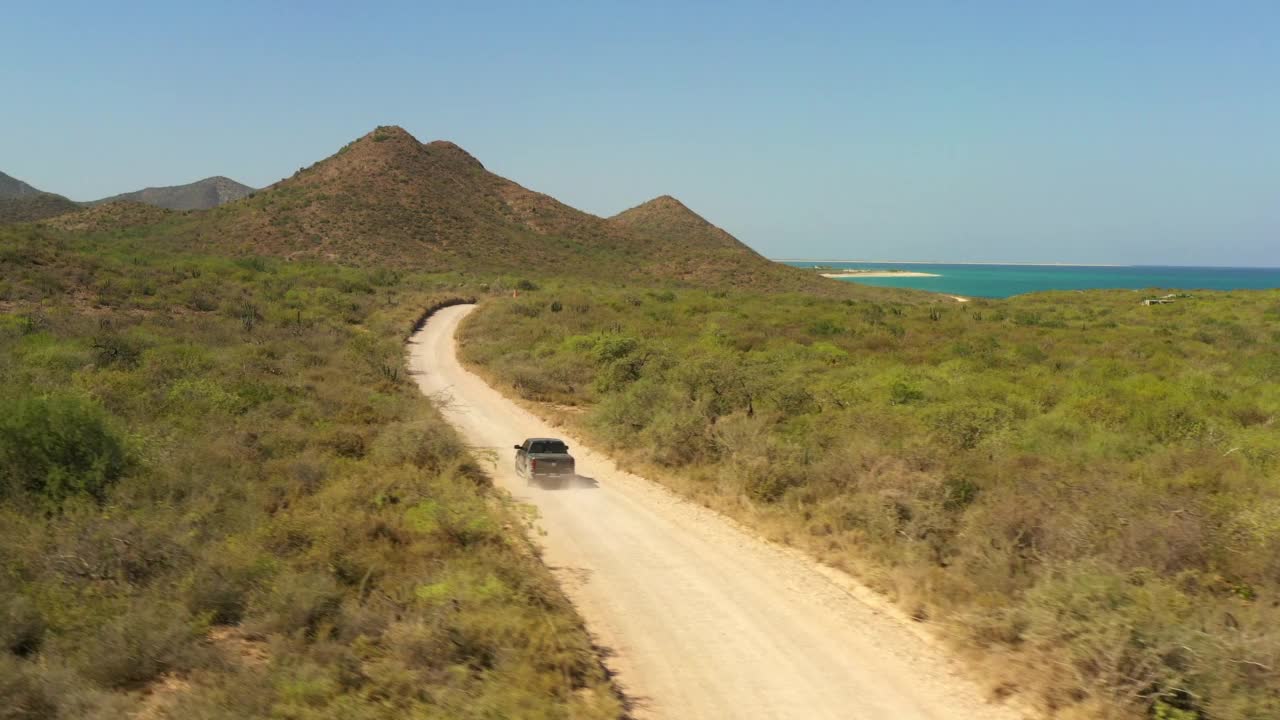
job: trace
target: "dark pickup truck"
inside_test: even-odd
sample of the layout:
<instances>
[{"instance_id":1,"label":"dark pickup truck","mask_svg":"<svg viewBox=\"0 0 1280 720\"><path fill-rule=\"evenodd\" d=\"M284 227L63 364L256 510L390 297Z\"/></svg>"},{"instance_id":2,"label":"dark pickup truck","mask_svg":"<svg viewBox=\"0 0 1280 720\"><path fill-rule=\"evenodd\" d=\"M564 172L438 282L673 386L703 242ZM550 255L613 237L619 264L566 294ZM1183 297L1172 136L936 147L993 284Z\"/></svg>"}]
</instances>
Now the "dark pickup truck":
<instances>
[{"instance_id":1,"label":"dark pickup truck","mask_svg":"<svg viewBox=\"0 0 1280 720\"><path fill-rule=\"evenodd\" d=\"M538 479L548 478L569 479L576 475L575 460L568 452L568 446L561 440L553 438L531 438L516 446L515 467L517 474L522 475L531 483Z\"/></svg>"}]
</instances>

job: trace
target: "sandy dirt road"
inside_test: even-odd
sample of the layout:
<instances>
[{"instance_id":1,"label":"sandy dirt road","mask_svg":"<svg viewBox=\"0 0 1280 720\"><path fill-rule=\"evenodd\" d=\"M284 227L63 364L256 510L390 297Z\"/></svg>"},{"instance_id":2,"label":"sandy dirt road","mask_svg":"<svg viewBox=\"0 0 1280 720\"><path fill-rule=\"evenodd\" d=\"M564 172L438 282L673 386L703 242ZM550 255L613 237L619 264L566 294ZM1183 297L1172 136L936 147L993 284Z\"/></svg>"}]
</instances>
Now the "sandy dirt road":
<instances>
[{"instance_id":1,"label":"sandy dirt road","mask_svg":"<svg viewBox=\"0 0 1280 720\"><path fill-rule=\"evenodd\" d=\"M408 359L422 392L452 398L444 413L470 444L497 451L496 483L538 510L544 556L600 643L614 653L607 661L641 718L706 719L1002 720L1023 717L1009 708L985 703L981 690L895 612L848 579L796 553L759 540L719 515L681 499L655 483L618 469L606 455L587 447L515 404L458 364L453 331L473 306L454 306L439 311L410 341ZM530 486L512 470L513 444L536 435L566 437L584 480L573 487L558 489Z\"/></svg>"}]
</instances>

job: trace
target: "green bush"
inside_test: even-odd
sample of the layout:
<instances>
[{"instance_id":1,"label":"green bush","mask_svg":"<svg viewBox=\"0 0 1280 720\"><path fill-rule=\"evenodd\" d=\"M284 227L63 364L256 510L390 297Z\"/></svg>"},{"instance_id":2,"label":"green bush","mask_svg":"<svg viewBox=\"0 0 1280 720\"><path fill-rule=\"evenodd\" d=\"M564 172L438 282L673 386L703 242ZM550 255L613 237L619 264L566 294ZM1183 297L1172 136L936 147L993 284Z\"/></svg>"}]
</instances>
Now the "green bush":
<instances>
[{"instance_id":1,"label":"green bush","mask_svg":"<svg viewBox=\"0 0 1280 720\"><path fill-rule=\"evenodd\" d=\"M46 630L46 622L39 609L31 599L20 595L16 595L0 601L0 651L5 651L21 657L27 657L38 651L43 641Z\"/></svg>"},{"instance_id":2,"label":"green bush","mask_svg":"<svg viewBox=\"0 0 1280 720\"><path fill-rule=\"evenodd\" d=\"M304 637L315 638L333 630L340 616L343 593L332 577L317 571L284 573L274 578L269 585L261 589L259 596L253 603L255 619L253 625L257 631L291 636L301 633Z\"/></svg>"},{"instance_id":3,"label":"green bush","mask_svg":"<svg viewBox=\"0 0 1280 720\"><path fill-rule=\"evenodd\" d=\"M251 597L261 581L265 580L267 573L263 564L223 553L219 553L207 559L197 567L190 577L186 593L187 608L197 617L207 617L212 624L234 624L241 621L248 607Z\"/></svg>"},{"instance_id":4,"label":"green bush","mask_svg":"<svg viewBox=\"0 0 1280 720\"><path fill-rule=\"evenodd\" d=\"M63 649L75 657L77 669L81 675L107 688L135 687L152 680L164 673L188 671L206 661L204 652L196 642L205 628L190 618L183 608L156 598L145 604L138 603L124 613L109 620L72 648Z\"/></svg>"},{"instance_id":5,"label":"green bush","mask_svg":"<svg viewBox=\"0 0 1280 720\"><path fill-rule=\"evenodd\" d=\"M124 440L112 427L104 412L97 406L77 396L58 394L45 397L24 397L0 402L0 499L28 497L54 510L70 497L87 496L100 502L105 500L108 491L126 472L129 462Z\"/></svg>"},{"instance_id":6,"label":"green bush","mask_svg":"<svg viewBox=\"0 0 1280 720\"><path fill-rule=\"evenodd\" d=\"M426 309L457 298L436 296L434 287L458 288L460 279L304 262L279 263L197 256L127 234L64 241L37 230L31 243L10 228L0 228L0 274L6 299L0 327L0 717L105 720L148 713L190 718L283 717L307 718L444 717L607 718L622 714L583 629L515 528L520 528L464 446L403 373L403 338ZM430 627L440 644L401 654L389 627ZM469 574L487 582L460 583L444 607L420 601L417 588ZM77 294L47 292L54 287L87 287L105 304L91 307ZM565 375L528 365L554 391L564 392Z\"/></svg>"},{"instance_id":7,"label":"green bush","mask_svg":"<svg viewBox=\"0 0 1280 720\"><path fill-rule=\"evenodd\" d=\"M1122 713L1237 720L1276 715L1280 606L1278 542L1280 444L1273 426L1280 413L1276 354L1276 292L1197 293L1153 314L1128 291L1040 294L941 308L933 295L874 302L688 289L658 307L654 292L566 282L557 292L592 297L582 311L527 318L512 300L497 299L481 307L462 328L462 357L500 380L542 384L526 397L585 408L564 418L573 428L705 503L777 533L836 564L864 568L923 617L971 629L971 640L1017 659L1048 705L1061 708L1106 697Z\"/></svg>"},{"instance_id":8,"label":"green bush","mask_svg":"<svg viewBox=\"0 0 1280 720\"><path fill-rule=\"evenodd\" d=\"M60 715L60 704L53 688L48 685L33 668L11 657L0 654L0 700L0 720L57 720Z\"/></svg>"}]
</instances>

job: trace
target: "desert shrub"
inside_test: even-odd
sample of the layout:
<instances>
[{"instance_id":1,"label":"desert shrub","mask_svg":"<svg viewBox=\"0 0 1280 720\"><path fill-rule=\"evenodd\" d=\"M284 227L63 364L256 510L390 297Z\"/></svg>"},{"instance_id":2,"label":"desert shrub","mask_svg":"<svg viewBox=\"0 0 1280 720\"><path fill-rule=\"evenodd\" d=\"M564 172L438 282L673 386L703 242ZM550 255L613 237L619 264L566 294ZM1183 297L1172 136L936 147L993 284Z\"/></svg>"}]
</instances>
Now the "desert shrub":
<instances>
[{"instance_id":1,"label":"desert shrub","mask_svg":"<svg viewBox=\"0 0 1280 720\"><path fill-rule=\"evenodd\" d=\"M220 305L216 289L205 284L193 285L186 293L185 304L188 309L198 312L212 312L218 310Z\"/></svg>"},{"instance_id":2,"label":"desert shrub","mask_svg":"<svg viewBox=\"0 0 1280 720\"><path fill-rule=\"evenodd\" d=\"M1275 630L1244 631L1245 615L1277 621L1276 469L1280 467L1280 444L1271 428L1280 400L1273 390L1280 366L1262 339L1275 336L1276 293L1199 293L1153 314L1126 291L1030 295L942 310L926 295L841 300L691 289L660 308L640 291L576 283L593 301L581 312L527 319L505 298L483 307L463 326L464 358L504 381L539 371L548 392L539 398L586 407L568 423L698 499L778 532L834 562L873 569L891 591L928 616L971 628L971 640L1014 655L1039 684L1045 703L1062 709L1085 700L1150 716L1240 719L1269 716L1280 691L1267 648L1277 646Z\"/></svg>"},{"instance_id":3,"label":"desert shrub","mask_svg":"<svg viewBox=\"0 0 1280 720\"><path fill-rule=\"evenodd\" d=\"M891 404L898 405L903 405L921 401L925 397L923 391L913 384L903 381L896 381L891 385L889 395Z\"/></svg>"},{"instance_id":4,"label":"desert shrub","mask_svg":"<svg viewBox=\"0 0 1280 720\"><path fill-rule=\"evenodd\" d=\"M55 720L59 717L60 704L53 688L43 681L39 674L33 668L10 656L0 654L0 698L4 698L0 705L0 720Z\"/></svg>"},{"instance_id":5,"label":"desert shrub","mask_svg":"<svg viewBox=\"0 0 1280 720\"><path fill-rule=\"evenodd\" d=\"M332 577L318 572L285 572L273 578L269 584L261 589L252 604L252 627L260 632L291 636L299 634L307 638L315 638L332 629L340 615L343 593Z\"/></svg>"},{"instance_id":6,"label":"desert shrub","mask_svg":"<svg viewBox=\"0 0 1280 720\"><path fill-rule=\"evenodd\" d=\"M113 367L121 367L130 369L139 365L142 349L137 342L125 337L115 334L104 334L95 340L93 345L95 365L100 368Z\"/></svg>"},{"instance_id":7,"label":"desert shrub","mask_svg":"<svg viewBox=\"0 0 1280 720\"><path fill-rule=\"evenodd\" d=\"M1069 674L1063 679L1078 683L1081 689L1099 686L1127 700L1151 702L1162 700L1169 706L1186 684L1186 670L1194 661L1194 646L1199 644L1187 624L1193 617L1194 604L1182 593L1154 576L1137 574L1127 579L1110 569L1088 565L1066 566L1027 593L1025 640L1042 651L1062 656L1062 666Z\"/></svg>"},{"instance_id":8,"label":"desert shrub","mask_svg":"<svg viewBox=\"0 0 1280 720\"><path fill-rule=\"evenodd\" d=\"M28 497L54 510L70 497L81 495L100 501L105 500L108 489L123 476L128 466L128 455L123 438L111 426L104 412L88 401L72 395L53 395L46 397L21 397L0 402L0 497Z\"/></svg>"},{"instance_id":9,"label":"desert shrub","mask_svg":"<svg viewBox=\"0 0 1280 720\"><path fill-rule=\"evenodd\" d=\"M742 480L745 493L754 500L767 503L776 502L790 489L801 484L803 475L787 465L772 463L756 464L748 468Z\"/></svg>"},{"instance_id":10,"label":"desert shrub","mask_svg":"<svg viewBox=\"0 0 1280 720\"><path fill-rule=\"evenodd\" d=\"M984 439L1000 429L1008 420L1008 409L995 404L979 402L968 402L945 408L933 414L932 423L938 437L953 447L966 450L976 448Z\"/></svg>"},{"instance_id":11,"label":"desert shrub","mask_svg":"<svg viewBox=\"0 0 1280 720\"><path fill-rule=\"evenodd\" d=\"M81 675L103 686L111 688L134 687L154 679L165 672L180 672L192 669L204 661L205 652L198 644L204 629L198 622L194 622L181 607L156 598L145 605L140 604L108 620L74 648L60 647L61 651L75 658L75 665Z\"/></svg>"},{"instance_id":12,"label":"desert shrub","mask_svg":"<svg viewBox=\"0 0 1280 720\"><path fill-rule=\"evenodd\" d=\"M460 449L452 433L446 428L433 421L416 421L386 425L374 441L371 450L372 457L380 463L386 465L410 464L420 469L438 472L457 461Z\"/></svg>"},{"instance_id":13,"label":"desert shrub","mask_svg":"<svg viewBox=\"0 0 1280 720\"><path fill-rule=\"evenodd\" d=\"M41 612L32 600L21 595L16 595L0 600L0 649L20 657L27 657L38 651L46 633L46 622Z\"/></svg>"},{"instance_id":14,"label":"desert shrub","mask_svg":"<svg viewBox=\"0 0 1280 720\"><path fill-rule=\"evenodd\" d=\"M258 588L259 584L268 578L270 571L267 563L223 552L202 561L190 576L185 592L186 605L194 616L205 618L212 624L237 624L243 618L253 594Z\"/></svg>"},{"instance_id":15,"label":"desert shrub","mask_svg":"<svg viewBox=\"0 0 1280 720\"><path fill-rule=\"evenodd\" d=\"M684 411L676 413L665 413L658 416L644 430L643 439L648 447L653 448L653 460L661 465L672 466L684 466L704 458L713 450L708 438L704 421L700 414L691 408Z\"/></svg>"},{"instance_id":16,"label":"desert shrub","mask_svg":"<svg viewBox=\"0 0 1280 720\"><path fill-rule=\"evenodd\" d=\"M161 250L170 245L123 235L65 242L42 235L29 244L0 227L0 262L40 263L40 276L5 265L6 306L0 315L0 586L0 718L116 718L137 716L157 688L174 705L149 710L175 717L373 718L393 714L427 717L616 718L621 712L573 612L511 529L521 525L494 496L479 464L402 375L404 335L426 309L457 298L436 296L436 287L459 288L459 279L303 262L240 261ZM466 613L418 601L414 590L463 566L506 589L486 599L460 593ZM427 624L445 640L440 658L398 657L387 630L398 622ZM111 306L88 307L80 295L45 293L54 286L89 288ZM412 526L405 512L429 501L432 507ZM558 370L543 375L562 392L568 377Z\"/></svg>"},{"instance_id":17,"label":"desert shrub","mask_svg":"<svg viewBox=\"0 0 1280 720\"><path fill-rule=\"evenodd\" d=\"M816 337L829 337L837 335L843 332L843 328L833 321L827 318L823 318L810 323L808 330L810 334Z\"/></svg>"},{"instance_id":18,"label":"desert shrub","mask_svg":"<svg viewBox=\"0 0 1280 720\"><path fill-rule=\"evenodd\" d=\"M530 318L536 318L540 316L542 310L541 306L530 303L515 305L512 311L519 315Z\"/></svg>"},{"instance_id":19,"label":"desert shrub","mask_svg":"<svg viewBox=\"0 0 1280 720\"><path fill-rule=\"evenodd\" d=\"M404 516L407 525L415 531L432 534L444 539L452 545L461 549L496 540L497 532L491 518L484 512L483 507L474 497L465 494L451 493L448 502L432 499L424 500L407 509Z\"/></svg>"}]
</instances>

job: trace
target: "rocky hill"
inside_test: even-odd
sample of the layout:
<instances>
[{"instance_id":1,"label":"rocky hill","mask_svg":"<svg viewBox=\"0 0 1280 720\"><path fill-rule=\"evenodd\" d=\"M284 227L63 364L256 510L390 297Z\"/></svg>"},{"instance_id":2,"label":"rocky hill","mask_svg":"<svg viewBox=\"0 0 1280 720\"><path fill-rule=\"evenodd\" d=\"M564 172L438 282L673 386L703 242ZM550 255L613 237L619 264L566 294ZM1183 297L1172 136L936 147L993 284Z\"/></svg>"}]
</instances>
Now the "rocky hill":
<instances>
[{"instance_id":1,"label":"rocky hill","mask_svg":"<svg viewBox=\"0 0 1280 720\"><path fill-rule=\"evenodd\" d=\"M0 171L0 199L14 199L39 195L47 194L20 180L19 180Z\"/></svg>"},{"instance_id":2,"label":"rocky hill","mask_svg":"<svg viewBox=\"0 0 1280 720\"><path fill-rule=\"evenodd\" d=\"M254 188L221 176L215 176L184 185L161 187L151 187L136 191L117 195L97 201L93 204L117 201L133 201L171 210L200 210L213 208L232 201L246 197L254 192Z\"/></svg>"},{"instance_id":3,"label":"rocky hill","mask_svg":"<svg viewBox=\"0 0 1280 720\"><path fill-rule=\"evenodd\" d=\"M487 171L480 161L447 140L422 143L400 127L383 126L349 144L334 155L254 195L192 218L183 237L209 249L293 257L316 257L358 264L389 264L420 269L458 269L520 272L527 275L567 274L651 281L661 279L772 290L821 290L840 294L847 285L820 280L809 273L768 261L673 198L661 197L608 220L582 211Z\"/></svg>"},{"instance_id":4,"label":"rocky hill","mask_svg":"<svg viewBox=\"0 0 1280 720\"><path fill-rule=\"evenodd\" d=\"M653 267L660 274L693 283L716 282L745 287L757 287L760 283L761 268L766 267L772 283L784 285L803 275L806 285L811 282L810 275L801 271L779 265L762 257L722 229L712 224L671 196L664 195L613 216L608 222L622 228L651 254Z\"/></svg>"},{"instance_id":5,"label":"rocky hill","mask_svg":"<svg viewBox=\"0 0 1280 720\"><path fill-rule=\"evenodd\" d=\"M31 222L60 215L80 209L79 204L60 195L39 190L27 183L0 172L0 224L18 222Z\"/></svg>"},{"instance_id":6,"label":"rocky hill","mask_svg":"<svg viewBox=\"0 0 1280 720\"><path fill-rule=\"evenodd\" d=\"M87 208L2 175L10 200L0 199L0 218L11 202L10 220L31 221L66 215L46 224L67 232L96 232L135 227L153 241L207 252L323 259L345 263L444 271L507 272L531 278L564 275L623 283L674 282L680 284L847 295L851 286L767 260L672 197L665 195L607 219L582 211L488 171L479 160L447 140L422 143L400 127L382 126L341 148L337 153L259 192L221 176L177 187L150 188L93 203Z\"/></svg>"}]
</instances>

